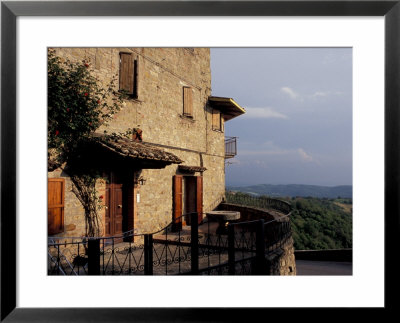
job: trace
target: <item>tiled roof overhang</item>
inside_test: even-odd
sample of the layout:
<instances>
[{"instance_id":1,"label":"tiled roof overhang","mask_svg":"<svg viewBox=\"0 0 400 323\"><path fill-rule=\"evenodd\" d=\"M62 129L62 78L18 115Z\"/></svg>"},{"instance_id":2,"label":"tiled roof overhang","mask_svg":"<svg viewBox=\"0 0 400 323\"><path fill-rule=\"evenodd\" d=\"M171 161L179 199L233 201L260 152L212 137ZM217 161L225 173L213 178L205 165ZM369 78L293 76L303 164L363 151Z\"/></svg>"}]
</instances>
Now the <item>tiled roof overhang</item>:
<instances>
[{"instance_id":1,"label":"tiled roof overhang","mask_svg":"<svg viewBox=\"0 0 400 323\"><path fill-rule=\"evenodd\" d=\"M78 159L83 168L88 166L98 168L106 167L117 168L133 167L140 169L160 169L172 164L179 164L183 162L180 158L173 154L155 147L150 144L141 142L126 138L114 137L107 136L100 134L93 134L91 137L80 144L77 154L79 155ZM54 159L48 158L48 171L53 171L62 165L54 160Z\"/></svg>"},{"instance_id":2,"label":"tiled roof overhang","mask_svg":"<svg viewBox=\"0 0 400 323\"><path fill-rule=\"evenodd\" d=\"M213 108L221 111L225 120L226 121L230 120L245 113L246 112L244 108L243 108L231 98L220 97L210 96L208 99L208 104Z\"/></svg>"},{"instance_id":3,"label":"tiled roof overhang","mask_svg":"<svg viewBox=\"0 0 400 323\"><path fill-rule=\"evenodd\" d=\"M178 168L180 171L187 172L203 172L207 170L207 168L199 166L193 166L183 165L179 165Z\"/></svg>"},{"instance_id":4,"label":"tiled roof overhang","mask_svg":"<svg viewBox=\"0 0 400 323\"><path fill-rule=\"evenodd\" d=\"M160 149L153 146L149 144L141 142L126 138L107 138L106 136L102 135L95 134L93 137L94 142L101 147L112 153L129 160L136 161L148 161L161 162L167 164L179 164L183 162L180 158L173 154Z\"/></svg>"}]
</instances>

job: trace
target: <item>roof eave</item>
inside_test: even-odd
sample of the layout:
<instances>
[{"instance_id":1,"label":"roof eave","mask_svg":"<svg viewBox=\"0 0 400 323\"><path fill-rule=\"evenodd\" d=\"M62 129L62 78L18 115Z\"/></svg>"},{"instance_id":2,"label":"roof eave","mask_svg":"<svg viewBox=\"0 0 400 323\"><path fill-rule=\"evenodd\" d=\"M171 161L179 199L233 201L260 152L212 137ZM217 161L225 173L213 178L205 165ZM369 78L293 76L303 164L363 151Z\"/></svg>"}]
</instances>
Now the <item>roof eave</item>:
<instances>
[{"instance_id":1,"label":"roof eave","mask_svg":"<svg viewBox=\"0 0 400 323\"><path fill-rule=\"evenodd\" d=\"M210 96L208 102L209 100L209 105L213 108L220 110L226 122L232 119L245 113L245 109L240 106L234 99L225 97L218 97Z\"/></svg>"}]
</instances>

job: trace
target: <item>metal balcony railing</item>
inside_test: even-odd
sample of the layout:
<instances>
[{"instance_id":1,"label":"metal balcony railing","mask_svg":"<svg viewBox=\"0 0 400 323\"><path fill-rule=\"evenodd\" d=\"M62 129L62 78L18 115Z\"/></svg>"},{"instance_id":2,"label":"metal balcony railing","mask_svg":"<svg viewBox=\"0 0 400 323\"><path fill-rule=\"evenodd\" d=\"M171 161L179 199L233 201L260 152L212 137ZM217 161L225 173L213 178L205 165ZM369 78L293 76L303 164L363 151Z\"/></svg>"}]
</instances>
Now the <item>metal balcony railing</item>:
<instances>
[{"instance_id":1,"label":"metal balcony railing","mask_svg":"<svg viewBox=\"0 0 400 323\"><path fill-rule=\"evenodd\" d=\"M281 247L291 236L290 222L278 220L267 221L263 219L234 222L222 227L227 229L219 231L213 221L208 218L202 224L198 223L198 212L182 215L180 222L187 221L190 216L190 226L186 226L180 230L175 231L173 222L156 232L143 234L135 234L132 230L116 236L106 237L50 237L48 243L48 275L200 275L270 275L271 271L267 256L269 252Z\"/></svg>"},{"instance_id":2,"label":"metal balcony railing","mask_svg":"<svg viewBox=\"0 0 400 323\"><path fill-rule=\"evenodd\" d=\"M232 158L237 155L237 137L225 137L225 159Z\"/></svg>"},{"instance_id":3,"label":"metal balcony railing","mask_svg":"<svg viewBox=\"0 0 400 323\"><path fill-rule=\"evenodd\" d=\"M284 216L290 216L292 209L290 203L285 201L265 196L258 196L260 197L251 196L247 194L239 192L233 192L227 191L225 195L227 203L238 204L236 205L247 206L267 210L273 210L279 212Z\"/></svg>"}]
</instances>

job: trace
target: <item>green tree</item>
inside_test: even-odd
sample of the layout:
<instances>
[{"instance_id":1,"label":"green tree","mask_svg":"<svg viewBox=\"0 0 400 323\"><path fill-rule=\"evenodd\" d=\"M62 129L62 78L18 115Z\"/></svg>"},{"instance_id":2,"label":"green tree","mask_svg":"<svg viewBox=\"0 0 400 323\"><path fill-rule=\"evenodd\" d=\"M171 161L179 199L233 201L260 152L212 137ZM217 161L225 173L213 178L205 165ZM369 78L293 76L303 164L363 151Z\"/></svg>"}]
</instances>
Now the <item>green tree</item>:
<instances>
[{"instance_id":1,"label":"green tree","mask_svg":"<svg viewBox=\"0 0 400 323\"><path fill-rule=\"evenodd\" d=\"M100 235L100 222L98 216L99 201L96 190L96 179L100 176L97 169L92 169L80 160L79 152L87 141L93 140L92 133L102 125L106 125L121 108L125 95L114 88L116 76L105 86L95 77L88 61L77 63L62 59L56 55L54 50L50 49L48 53L48 153L49 163L55 168L65 164L65 168L74 185L72 190L83 205L85 211L86 227L86 235L91 236Z\"/></svg>"}]
</instances>

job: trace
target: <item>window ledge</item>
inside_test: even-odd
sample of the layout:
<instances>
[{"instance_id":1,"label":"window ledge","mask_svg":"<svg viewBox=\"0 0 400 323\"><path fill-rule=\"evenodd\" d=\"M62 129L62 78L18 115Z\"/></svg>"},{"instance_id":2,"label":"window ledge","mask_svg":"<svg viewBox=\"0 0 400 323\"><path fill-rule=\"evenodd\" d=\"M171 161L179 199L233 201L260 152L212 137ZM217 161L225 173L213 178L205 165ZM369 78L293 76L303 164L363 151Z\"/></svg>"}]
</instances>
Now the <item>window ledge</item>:
<instances>
[{"instance_id":1,"label":"window ledge","mask_svg":"<svg viewBox=\"0 0 400 323\"><path fill-rule=\"evenodd\" d=\"M217 129L212 129L212 131L220 133L224 133L224 131Z\"/></svg>"},{"instance_id":2,"label":"window ledge","mask_svg":"<svg viewBox=\"0 0 400 323\"><path fill-rule=\"evenodd\" d=\"M194 116L189 116L181 114L179 114L179 117L182 119L186 120L190 122L194 123L197 121L192 117Z\"/></svg>"},{"instance_id":3,"label":"window ledge","mask_svg":"<svg viewBox=\"0 0 400 323\"><path fill-rule=\"evenodd\" d=\"M142 103L145 101L140 100L137 98L128 98L129 101L138 103Z\"/></svg>"}]
</instances>

